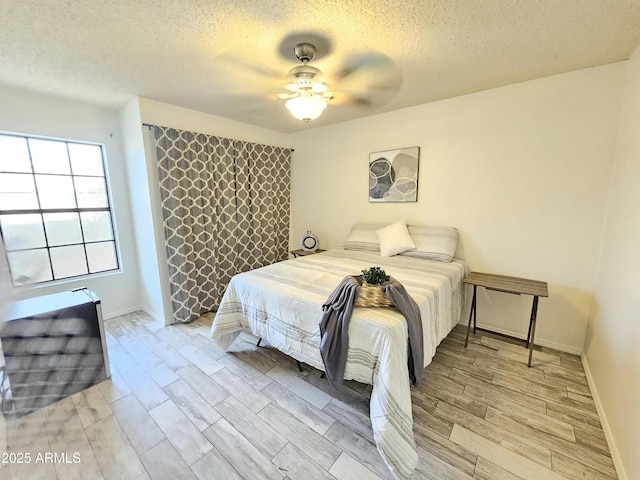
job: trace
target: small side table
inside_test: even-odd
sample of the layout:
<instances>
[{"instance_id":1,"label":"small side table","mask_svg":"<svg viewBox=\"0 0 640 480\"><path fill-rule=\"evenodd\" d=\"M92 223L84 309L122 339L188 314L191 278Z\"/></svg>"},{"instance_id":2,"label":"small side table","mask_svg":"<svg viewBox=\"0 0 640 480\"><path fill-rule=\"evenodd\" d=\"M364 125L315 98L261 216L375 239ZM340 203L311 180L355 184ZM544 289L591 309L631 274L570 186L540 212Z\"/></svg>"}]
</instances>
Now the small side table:
<instances>
[{"instance_id":1,"label":"small side table","mask_svg":"<svg viewBox=\"0 0 640 480\"><path fill-rule=\"evenodd\" d=\"M318 249L314 251L308 251L300 249L298 249L290 252L293 256L294 258L298 258L298 257L310 255L323 252L327 250L319 249Z\"/></svg>"},{"instance_id":2,"label":"small side table","mask_svg":"<svg viewBox=\"0 0 640 480\"><path fill-rule=\"evenodd\" d=\"M465 348L467 347L472 317L474 326L474 335L476 331L477 299L476 291L478 286L484 287L488 290L498 291L517 295L524 294L533 296L533 302L526 344L529 349L529 355L528 366L531 367L534 341L537 311L539 297L548 297L548 287L546 282L480 272L471 272L464 280L465 284L473 285L473 294L465 342Z\"/></svg>"}]
</instances>

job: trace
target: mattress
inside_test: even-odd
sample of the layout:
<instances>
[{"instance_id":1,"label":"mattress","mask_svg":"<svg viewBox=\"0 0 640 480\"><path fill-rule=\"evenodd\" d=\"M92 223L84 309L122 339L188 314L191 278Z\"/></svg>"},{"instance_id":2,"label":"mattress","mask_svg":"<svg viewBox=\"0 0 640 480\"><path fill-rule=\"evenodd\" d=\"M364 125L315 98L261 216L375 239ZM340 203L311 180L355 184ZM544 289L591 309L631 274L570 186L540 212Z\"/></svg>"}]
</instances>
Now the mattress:
<instances>
[{"instance_id":1,"label":"mattress","mask_svg":"<svg viewBox=\"0 0 640 480\"><path fill-rule=\"evenodd\" d=\"M363 269L377 265L401 283L419 306L423 325L424 366L429 364L440 342L458 322L464 303L463 280L468 270L465 263L456 259L449 263L406 257L382 257L373 253L339 249L281 262L234 276L226 290L212 325L211 337L221 347L228 348L242 330L248 330L285 354L321 370L325 368L319 351L320 337L319 324L322 314L321 306L346 275L359 275ZM407 366L407 326L404 318L395 308L355 308L349 326L349 343L345 379L373 385L370 408L370 417L377 448L395 478L406 478L414 471L418 460L413 433L410 384Z\"/></svg>"}]
</instances>

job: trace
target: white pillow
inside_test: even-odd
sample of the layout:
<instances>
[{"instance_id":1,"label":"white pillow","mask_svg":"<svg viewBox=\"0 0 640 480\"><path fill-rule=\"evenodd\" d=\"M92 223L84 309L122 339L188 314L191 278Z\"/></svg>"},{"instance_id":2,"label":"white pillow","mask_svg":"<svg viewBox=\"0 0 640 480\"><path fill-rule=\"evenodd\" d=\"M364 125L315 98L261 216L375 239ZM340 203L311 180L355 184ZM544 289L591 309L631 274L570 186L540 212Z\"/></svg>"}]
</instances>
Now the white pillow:
<instances>
[{"instance_id":1,"label":"white pillow","mask_svg":"<svg viewBox=\"0 0 640 480\"><path fill-rule=\"evenodd\" d=\"M345 250L352 250L372 252L378 254L379 252L379 243L378 238L375 232L383 226L382 224L354 224L346 241L344 247Z\"/></svg>"},{"instance_id":2,"label":"white pillow","mask_svg":"<svg viewBox=\"0 0 640 480\"><path fill-rule=\"evenodd\" d=\"M452 262L456 251L458 239L458 233L456 229L451 227L419 227L409 226L408 230L417 248L400 253L400 255L444 262Z\"/></svg>"},{"instance_id":3,"label":"white pillow","mask_svg":"<svg viewBox=\"0 0 640 480\"><path fill-rule=\"evenodd\" d=\"M409 232L406 224L404 220L400 220L380 229L376 230L376 234L378 238L380 246L380 255L384 257L389 257L405 251L411 249L415 248L415 244Z\"/></svg>"}]
</instances>

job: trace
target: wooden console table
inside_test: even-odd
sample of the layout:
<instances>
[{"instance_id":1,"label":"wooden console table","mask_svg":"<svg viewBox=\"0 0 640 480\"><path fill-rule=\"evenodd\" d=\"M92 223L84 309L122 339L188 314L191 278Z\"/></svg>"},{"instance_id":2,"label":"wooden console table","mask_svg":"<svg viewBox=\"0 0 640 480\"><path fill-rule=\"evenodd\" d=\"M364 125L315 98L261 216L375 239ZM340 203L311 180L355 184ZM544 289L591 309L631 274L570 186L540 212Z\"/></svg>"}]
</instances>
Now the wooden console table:
<instances>
[{"instance_id":1,"label":"wooden console table","mask_svg":"<svg viewBox=\"0 0 640 480\"><path fill-rule=\"evenodd\" d=\"M298 257L310 255L324 252L327 250L319 249L318 249L311 251L301 249L297 249L297 250L290 251L294 258L298 258Z\"/></svg>"},{"instance_id":2,"label":"wooden console table","mask_svg":"<svg viewBox=\"0 0 640 480\"><path fill-rule=\"evenodd\" d=\"M474 327L474 335L476 331L477 299L476 292L478 286L484 287L488 290L498 291L517 295L524 294L533 296L533 302L526 344L529 349L529 355L528 366L531 367L535 332L537 310L539 297L548 297L548 287L546 282L480 272L471 272L464 280L465 284L473 285L473 294L465 342L465 348L467 347L471 324L472 316Z\"/></svg>"}]
</instances>

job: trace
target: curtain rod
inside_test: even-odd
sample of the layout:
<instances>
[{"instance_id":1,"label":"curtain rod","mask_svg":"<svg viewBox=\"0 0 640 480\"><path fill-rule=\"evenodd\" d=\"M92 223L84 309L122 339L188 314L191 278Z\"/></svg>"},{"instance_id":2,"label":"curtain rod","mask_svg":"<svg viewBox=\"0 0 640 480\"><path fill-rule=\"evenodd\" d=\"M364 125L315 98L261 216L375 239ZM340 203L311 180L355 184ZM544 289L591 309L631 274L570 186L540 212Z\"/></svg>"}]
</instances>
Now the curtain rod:
<instances>
[{"instance_id":1,"label":"curtain rod","mask_svg":"<svg viewBox=\"0 0 640 480\"><path fill-rule=\"evenodd\" d=\"M142 125L150 128L156 126L158 126L157 125L145 123L142 123ZM280 148L286 148L290 150L291 152L295 152L296 151L292 148L282 147L273 146L273 147ZM271 146L273 145L268 145Z\"/></svg>"}]
</instances>

